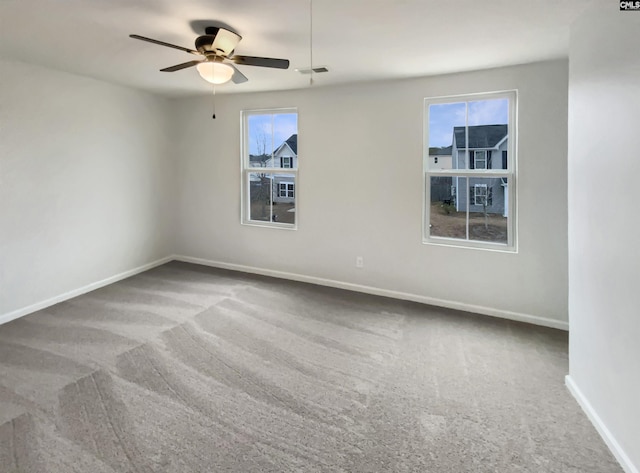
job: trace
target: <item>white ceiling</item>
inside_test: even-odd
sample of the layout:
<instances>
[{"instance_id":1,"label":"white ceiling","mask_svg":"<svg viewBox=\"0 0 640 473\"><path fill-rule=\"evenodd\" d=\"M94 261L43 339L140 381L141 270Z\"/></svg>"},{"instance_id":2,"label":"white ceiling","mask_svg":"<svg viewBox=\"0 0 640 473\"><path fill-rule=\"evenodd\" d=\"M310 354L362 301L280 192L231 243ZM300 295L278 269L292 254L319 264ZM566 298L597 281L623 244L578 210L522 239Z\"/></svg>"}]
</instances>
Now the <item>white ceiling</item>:
<instances>
[{"instance_id":1,"label":"white ceiling","mask_svg":"<svg viewBox=\"0 0 640 473\"><path fill-rule=\"evenodd\" d=\"M28 62L170 96L210 93L210 87L193 68L171 73L161 73L158 69L195 59L188 53L128 38L128 34L137 34L190 48L208 23L226 24L244 37L236 49L236 54L285 58L292 62L289 71L246 66L238 66L250 81L239 85L230 83L218 87L217 93L291 89L309 86L309 78L293 70L310 66L310 0L0 0L0 58ZM320 85L440 74L567 57L570 22L591 3L604 0L313 0L313 66L328 66L330 72L314 75L315 84Z\"/></svg>"}]
</instances>

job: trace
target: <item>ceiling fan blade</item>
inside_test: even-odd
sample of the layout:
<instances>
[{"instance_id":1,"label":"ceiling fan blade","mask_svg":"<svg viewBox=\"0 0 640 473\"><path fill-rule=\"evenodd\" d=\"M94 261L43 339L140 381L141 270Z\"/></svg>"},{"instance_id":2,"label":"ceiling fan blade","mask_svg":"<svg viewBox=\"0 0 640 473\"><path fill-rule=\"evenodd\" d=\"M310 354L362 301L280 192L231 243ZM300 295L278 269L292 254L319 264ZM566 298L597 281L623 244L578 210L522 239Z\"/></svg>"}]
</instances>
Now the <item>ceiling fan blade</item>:
<instances>
[{"instance_id":1,"label":"ceiling fan blade","mask_svg":"<svg viewBox=\"0 0 640 473\"><path fill-rule=\"evenodd\" d=\"M172 72L176 71L195 66L204 61L193 60L195 61L191 61L176 65L165 68L160 70L162 72Z\"/></svg>"},{"instance_id":2,"label":"ceiling fan blade","mask_svg":"<svg viewBox=\"0 0 640 473\"><path fill-rule=\"evenodd\" d=\"M248 78L240 71L234 66L231 64L226 63L224 64L228 65L234 69L234 73L231 79L233 83L238 84L243 83L248 81Z\"/></svg>"},{"instance_id":3,"label":"ceiling fan blade","mask_svg":"<svg viewBox=\"0 0 640 473\"><path fill-rule=\"evenodd\" d=\"M235 55L229 59L237 64L242 65L260 66L263 67L283 69L288 69L289 65L289 60L285 59L281 59L260 57L244 56Z\"/></svg>"},{"instance_id":4,"label":"ceiling fan blade","mask_svg":"<svg viewBox=\"0 0 640 473\"><path fill-rule=\"evenodd\" d=\"M140 40L176 49L193 54L198 55L202 54L197 51L161 41L145 37L139 35L131 34L129 37Z\"/></svg>"}]
</instances>

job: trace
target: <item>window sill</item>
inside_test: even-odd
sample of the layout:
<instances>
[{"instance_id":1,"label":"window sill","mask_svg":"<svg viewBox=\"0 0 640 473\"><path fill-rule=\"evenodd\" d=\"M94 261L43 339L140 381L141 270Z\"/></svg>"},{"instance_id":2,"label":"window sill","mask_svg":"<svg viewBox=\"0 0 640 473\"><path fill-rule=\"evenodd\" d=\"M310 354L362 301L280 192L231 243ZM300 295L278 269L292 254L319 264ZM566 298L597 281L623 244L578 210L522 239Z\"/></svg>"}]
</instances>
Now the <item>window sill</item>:
<instances>
[{"instance_id":1,"label":"window sill","mask_svg":"<svg viewBox=\"0 0 640 473\"><path fill-rule=\"evenodd\" d=\"M428 238L423 238L422 243L426 245L449 247L476 250L481 250L504 253L519 253L516 245L510 245L498 243L484 242L480 241L460 240L451 238L437 237L430 237Z\"/></svg>"},{"instance_id":2,"label":"window sill","mask_svg":"<svg viewBox=\"0 0 640 473\"><path fill-rule=\"evenodd\" d=\"M272 222L248 221L241 221L241 225L256 227L271 228L279 229L284 230L297 230L297 224L291 224Z\"/></svg>"}]
</instances>

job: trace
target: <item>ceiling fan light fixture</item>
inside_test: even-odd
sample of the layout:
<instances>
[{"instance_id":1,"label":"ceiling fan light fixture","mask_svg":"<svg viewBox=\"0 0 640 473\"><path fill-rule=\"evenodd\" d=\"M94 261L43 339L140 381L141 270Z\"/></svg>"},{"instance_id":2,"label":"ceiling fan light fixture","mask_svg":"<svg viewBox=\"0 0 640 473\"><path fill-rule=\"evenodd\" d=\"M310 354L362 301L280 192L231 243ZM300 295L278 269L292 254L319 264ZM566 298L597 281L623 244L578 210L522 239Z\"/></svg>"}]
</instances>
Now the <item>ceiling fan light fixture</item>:
<instances>
[{"instance_id":1,"label":"ceiling fan light fixture","mask_svg":"<svg viewBox=\"0 0 640 473\"><path fill-rule=\"evenodd\" d=\"M134 34L129 35L131 38L186 52L202 58L160 69L161 72L175 72L196 66L201 77L208 82L216 85L225 83L231 80L236 84L241 84L248 80L244 74L234 66L223 61L229 61L244 66L257 66L267 68L288 69L290 60L274 58L237 55L233 54L236 46L242 37L226 28L210 26L205 29L205 34L196 38L195 42L196 50L187 48L162 41Z\"/></svg>"},{"instance_id":2,"label":"ceiling fan light fixture","mask_svg":"<svg viewBox=\"0 0 640 473\"><path fill-rule=\"evenodd\" d=\"M201 77L208 82L218 85L228 82L232 77L234 73L234 69L230 66L221 62L213 61L200 62L196 67Z\"/></svg>"}]
</instances>

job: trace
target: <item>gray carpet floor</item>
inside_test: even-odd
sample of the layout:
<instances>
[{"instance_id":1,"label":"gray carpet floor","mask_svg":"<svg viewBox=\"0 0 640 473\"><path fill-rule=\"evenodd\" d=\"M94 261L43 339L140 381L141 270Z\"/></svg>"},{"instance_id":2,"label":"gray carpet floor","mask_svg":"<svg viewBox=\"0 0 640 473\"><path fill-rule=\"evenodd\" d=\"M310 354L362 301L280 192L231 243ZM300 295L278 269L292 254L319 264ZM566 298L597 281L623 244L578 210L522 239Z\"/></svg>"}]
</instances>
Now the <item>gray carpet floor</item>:
<instances>
[{"instance_id":1,"label":"gray carpet floor","mask_svg":"<svg viewBox=\"0 0 640 473\"><path fill-rule=\"evenodd\" d=\"M605 473L622 471L563 384L567 367L567 334L560 331L373 296L174 262L0 326L0 471L4 473L129 472L529 472Z\"/></svg>"}]
</instances>

